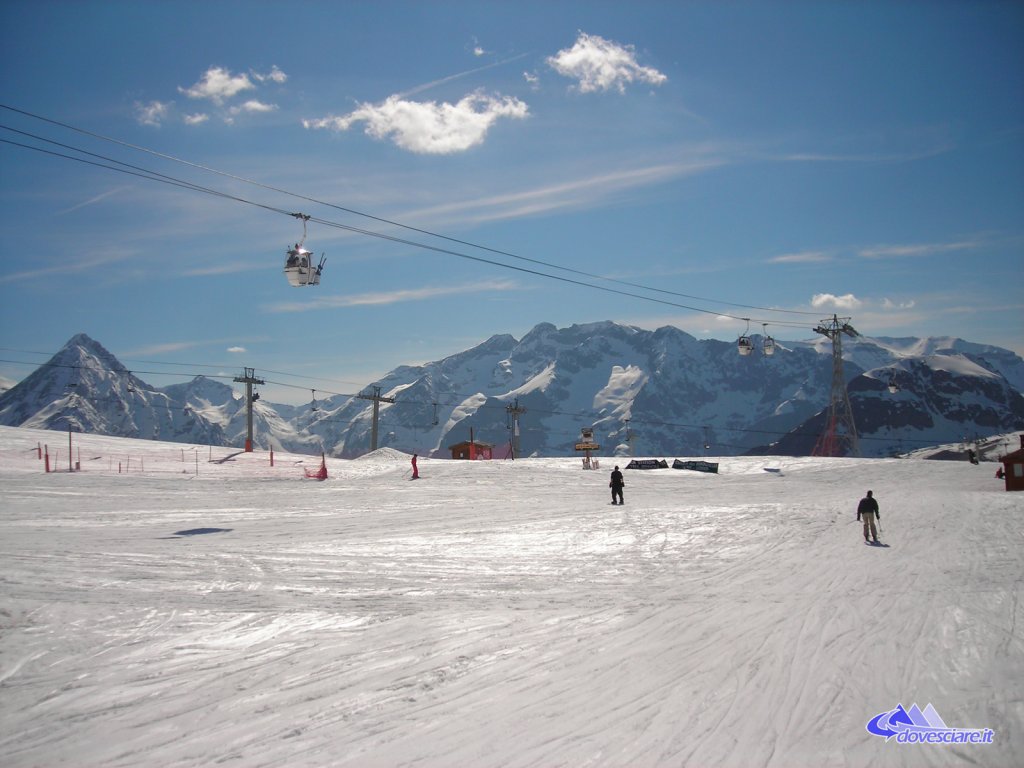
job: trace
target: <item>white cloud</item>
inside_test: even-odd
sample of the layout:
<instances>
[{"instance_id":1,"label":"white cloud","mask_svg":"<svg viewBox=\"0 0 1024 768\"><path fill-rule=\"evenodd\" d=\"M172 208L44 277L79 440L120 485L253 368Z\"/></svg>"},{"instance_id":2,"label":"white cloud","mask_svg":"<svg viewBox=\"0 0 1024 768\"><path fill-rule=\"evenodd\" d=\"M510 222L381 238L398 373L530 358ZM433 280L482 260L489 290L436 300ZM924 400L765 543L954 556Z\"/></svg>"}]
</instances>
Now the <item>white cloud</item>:
<instances>
[{"instance_id":1,"label":"white cloud","mask_svg":"<svg viewBox=\"0 0 1024 768\"><path fill-rule=\"evenodd\" d=\"M183 119L187 125L199 125L209 120L209 115L204 113L198 113L190 115L186 114Z\"/></svg>"},{"instance_id":2,"label":"white cloud","mask_svg":"<svg viewBox=\"0 0 1024 768\"><path fill-rule=\"evenodd\" d=\"M894 302L887 298L884 298L882 304L882 308L886 310L905 310L914 308L917 303L913 300L909 300L905 302Z\"/></svg>"},{"instance_id":3,"label":"white cloud","mask_svg":"<svg viewBox=\"0 0 1024 768\"><path fill-rule=\"evenodd\" d=\"M804 251L784 254L770 258L767 263L814 263L830 261L832 257L828 253L821 251Z\"/></svg>"},{"instance_id":4,"label":"white cloud","mask_svg":"<svg viewBox=\"0 0 1024 768\"><path fill-rule=\"evenodd\" d=\"M363 104L345 117L330 116L316 120L304 120L303 125L308 129L329 129L343 132L358 122L364 122L366 134L377 139L390 139L399 147L420 154L448 154L464 151L483 142L488 131L497 120L504 117L521 119L528 116L528 107L523 101L510 97L501 98L476 92L464 97L457 104L407 101L398 96L391 96L379 105Z\"/></svg>"},{"instance_id":5,"label":"white cloud","mask_svg":"<svg viewBox=\"0 0 1024 768\"><path fill-rule=\"evenodd\" d=\"M178 87L178 91L193 99L208 99L218 106L222 105L226 99L230 99L242 91L256 88L246 74L232 75L228 69L217 67L210 67L194 85L189 88Z\"/></svg>"},{"instance_id":6,"label":"white cloud","mask_svg":"<svg viewBox=\"0 0 1024 768\"><path fill-rule=\"evenodd\" d=\"M249 113L264 113L276 111L278 109L277 105L267 104L254 99L247 101L241 105L235 106L230 109L229 113L233 115L239 114L244 112Z\"/></svg>"},{"instance_id":7,"label":"white cloud","mask_svg":"<svg viewBox=\"0 0 1024 768\"><path fill-rule=\"evenodd\" d=\"M171 103L154 100L146 104L139 102L135 102L136 119L141 124L159 127L164 119L168 116L170 109Z\"/></svg>"},{"instance_id":8,"label":"white cloud","mask_svg":"<svg viewBox=\"0 0 1024 768\"><path fill-rule=\"evenodd\" d=\"M614 90L624 93L626 84L636 81L659 85L667 81L667 76L653 68L640 66L636 60L634 47L630 45L623 46L595 35L580 32L577 40L572 48L562 50L547 59L548 65L564 76L578 80L578 87L581 93Z\"/></svg>"},{"instance_id":9,"label":"white cloud","mask_svg":"<svg viewBox=\"0 0 1024 768\"><path fill-rule=\"evenodd\" d=\"M286 82L289 77L275 65L273 65L270 72L265 74L261 74L254 71L250 71L254 79L261 83L268 81L274 82L280 84Z\"/></svg>"},{"instance_id":10,"label":"white cloud","mask_svg":"<svg viewBox=\"0 0 1024 768\"><path fill-rule=\"evenodd\" d=\"M239 346L233 346L226 349L228 353L236 354L245 353L248 351L245 347Z\"/></svg>"},{"instance_id":11,"label":"white cloud","mask_svg":"<svg viewBox=\"0 0 1024 768\"><path fill-rule=\"evenodd\" d=\"M814 295L811 301L811 306L817 309L824 308L831 308L845 310L857 309L863 303L852 294L846 294L842 296L826 293Z\"/></svg>"}]
</instances>

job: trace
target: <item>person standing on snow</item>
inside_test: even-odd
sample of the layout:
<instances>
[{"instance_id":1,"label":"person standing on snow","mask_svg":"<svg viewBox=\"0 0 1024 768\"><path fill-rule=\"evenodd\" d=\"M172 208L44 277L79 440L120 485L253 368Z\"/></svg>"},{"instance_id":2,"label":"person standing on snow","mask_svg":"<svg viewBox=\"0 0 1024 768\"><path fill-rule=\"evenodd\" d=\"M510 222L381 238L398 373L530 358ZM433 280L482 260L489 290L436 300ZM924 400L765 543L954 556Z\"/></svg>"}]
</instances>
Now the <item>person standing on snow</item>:
<instances>
[{"instance_id":1,"label":"person standing on snow","mask_svg":"<svg viewBox=\"0 0 1024 768\"><path fill-rule=\"evenodd\" d=\"M417 454L413 454L411 461L412 469L412 479L419 479L417 464Z\"/></svg>"},{"instance_id":2,"label":"person standing on snow","mask_svg":"<svg viewBox=\"0 0 1024 768\"><path fill-rule=\"evenodd\" d=\"M612 495L612 505L616 504L616 499L620 505L624 504L623 494L624 480L623 476L617 464L612 472L609 485Z\"/></svg>"},{"instance_id":3,"label":"person standing on snow","mask_svg":"<svg viewBox=\"0 0 1024 768\"><path fill-rule=\"evenodd\" d=\"M857 511L857 520L860 522L863 516L863 529L865 542L869 542L878 543L877 533L875 521L880 518L878 503L873 497L872 491L868 490L866 496L859 503Z\"/></svg>"}]
</instances>

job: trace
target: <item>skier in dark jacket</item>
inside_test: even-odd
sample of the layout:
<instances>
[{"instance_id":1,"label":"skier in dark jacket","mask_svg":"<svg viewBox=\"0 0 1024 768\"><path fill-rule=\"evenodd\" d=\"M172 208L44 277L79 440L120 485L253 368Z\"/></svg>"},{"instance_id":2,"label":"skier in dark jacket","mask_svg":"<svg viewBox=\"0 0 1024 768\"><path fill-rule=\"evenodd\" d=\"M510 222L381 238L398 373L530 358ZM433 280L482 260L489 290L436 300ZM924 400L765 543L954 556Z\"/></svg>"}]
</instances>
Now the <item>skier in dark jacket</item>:
<instances>
[{"instance_id":1,"label":"skier in dark jacket","mask_svg":"<svg viewBox=\"0 0 1024 768\"><path fill-rule=\"evenodd\" d=\"M872 490L868 490L866 496L859 503L857 511L857 520L860 522L863 516L863 525L864 537L866 542L872 541L878 544L877 532L875 523L876 519L880 519L880 514L877 501L873 497Z\"/></svg>"},{"instance_id":2,"label":"skier in dark jacket","mask_svg":"<svg viewBox=\"0 0 1024 768\"><path fill-rule=\"evenodd\" d=\"M618 499L618 504L624 504L623 494L624 480L623 476L617 464L611 474L611 479L609 485L612 495L612 505L616 504L616 499Z\"/></svg>"}]
</instances>

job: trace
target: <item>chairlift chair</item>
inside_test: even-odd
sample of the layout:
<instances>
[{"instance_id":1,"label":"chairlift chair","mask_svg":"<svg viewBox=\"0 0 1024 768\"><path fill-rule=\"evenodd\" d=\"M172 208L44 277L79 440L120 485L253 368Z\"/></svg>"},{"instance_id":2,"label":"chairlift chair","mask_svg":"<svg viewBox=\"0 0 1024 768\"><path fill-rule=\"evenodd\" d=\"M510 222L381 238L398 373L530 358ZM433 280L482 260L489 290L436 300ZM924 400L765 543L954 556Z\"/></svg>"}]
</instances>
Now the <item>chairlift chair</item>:
<instances>
[{"instance_id":1,"label":"chairlift chair","mask_svg":"<svg viewBox=\"0 0 1024 768\"><path fill-rule=\"evenodd\" d=\"M311 218L303 213L290 214L303 221L303 238L294 247L287 250L284 272L291 286L300 287L319 285L322 272L326 259L322 253L319 263L314 262L314 254L303 247L306 236L306 222Z\"/></svg>"},{"instance_id":2,"label":"chairlift chair","mask_svg":"<svg viewBox=\"0 0 1024 768\"><path fill-rule=\"evenodd\" d=\"M754 348L753 343L749 336L749 318L743 318L747 323L747 327L745 332L739 336L737 343L738 351L741 356L746 356L750 355Z\"/></svg>"}]
</instances>

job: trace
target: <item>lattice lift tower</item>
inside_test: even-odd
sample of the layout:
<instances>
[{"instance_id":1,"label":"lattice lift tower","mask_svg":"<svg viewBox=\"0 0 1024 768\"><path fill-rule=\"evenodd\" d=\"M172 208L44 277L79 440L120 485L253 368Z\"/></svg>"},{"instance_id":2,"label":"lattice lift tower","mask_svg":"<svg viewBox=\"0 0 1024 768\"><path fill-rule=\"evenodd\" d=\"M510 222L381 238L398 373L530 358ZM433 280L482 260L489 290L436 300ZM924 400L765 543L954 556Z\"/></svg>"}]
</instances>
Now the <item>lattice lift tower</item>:
<instances>
[{"instance_id":1,"label":"lattice lift tower","mask_svg":"<svg viewBox=\"0 0 1024 768\"><path fill-rule=\"evenodd\" d=\"M844 376L841 337L845 334L855 339L859 334L850 324L851 318L838 318L835 314L831 320L824 320L814 330L832 340L832 356L833 360L830 402L827 415L825 431L820 435L813 451L814 456L860 456L856 427Z\"/></svg>"}]
</instances>

